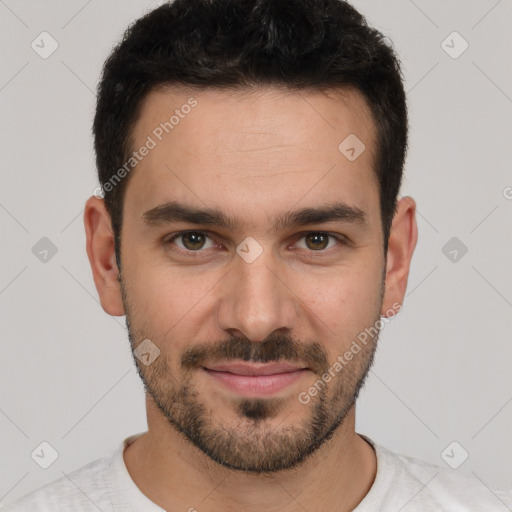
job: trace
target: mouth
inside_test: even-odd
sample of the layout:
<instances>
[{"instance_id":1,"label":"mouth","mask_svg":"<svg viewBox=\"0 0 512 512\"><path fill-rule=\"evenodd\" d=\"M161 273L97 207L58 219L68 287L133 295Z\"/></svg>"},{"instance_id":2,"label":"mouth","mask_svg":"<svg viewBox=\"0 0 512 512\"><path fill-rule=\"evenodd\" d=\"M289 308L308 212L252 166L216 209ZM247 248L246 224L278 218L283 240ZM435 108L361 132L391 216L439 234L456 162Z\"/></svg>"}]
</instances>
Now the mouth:
<instances>
[{"instance_id":1,"label":"mouth","mask_svg":"<svg viewBox=\"0 0 512 512\"><path fill-rule=\"evenodd\" d=\"M255 396L268 395L276 393L288 387L308 373L309 369L302 365L298 365L284 362L262 363L251 363L239 361L241 362L235 362L210 364L202 368L204 372L213 380L225 388L238 394L255 397Z\"/></svg>"}]
</instances>

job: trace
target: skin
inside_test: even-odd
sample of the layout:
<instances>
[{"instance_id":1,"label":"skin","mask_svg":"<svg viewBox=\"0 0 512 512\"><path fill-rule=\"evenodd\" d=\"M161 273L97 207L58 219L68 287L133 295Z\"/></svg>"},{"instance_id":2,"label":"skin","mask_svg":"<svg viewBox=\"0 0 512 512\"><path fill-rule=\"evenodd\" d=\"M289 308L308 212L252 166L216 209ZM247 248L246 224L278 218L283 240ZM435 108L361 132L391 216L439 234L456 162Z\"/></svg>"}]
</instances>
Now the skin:
<instances>
[{"instance_id":1,"label":"skin","mask_svg":"<svg viewBox=\"0 0 512 512\"><path fill-rule=\"evenodd\" d=\"M121 261L122 291L115 260L113 231L102 198L90 197L84 213L88 254L103 309L110 315L128 315L134 345L149 337L161 353L151 366L138 365L139 373L164 396L181 388L186 375L199 403L205 406L210 426L234 437L233 446L253 447L258 456L269 452L268 440L308 423L318 404L318 397L305 406L296 397L320 378L312 371L305 372L298 380L265 400L275 406L263 421L253 421L239 412L240 396L222 386L199 368L185 374L178 363L185 350L199 345L214 348L222 341L238 337L256 344L280 335L306 346L318 342L330 365L347 349L358 334L403 301L417 234L414 199L407 197L400 199L391 229L386 261L384 256L378 190L375 174L375 129L367 104L357 91L317 92L293 92L267 88L242 93L217 90L193 91L173 88L149 93L133 131L133 148L138 148L161 122L193 96L199 104L135 167L125 192ZM329 406L328 424L333 425L345 405L349 405L333 435L303 460L286 470L259 473L232 469L214 461L171 424L150 394L146 393L148 432L125 449L124 459L132 479L145 495L166 510L255 511L352 510L367 494L376 476L376 456L370 445L355 432L354 384L366 371L375 347L376 339L328 384L323 395ZM150 226L141 218L145 212L172 199L198 207L218 208L242 221L234 230L179 223ZM271 231L275 216L300 207L318 207L339 200L362 209L367 217L367 224L328 222ZM172 251L172 246L187 250L183 237L169 247L168 235L187 230L207 231L210 237L199 259ZM321 252L307 245L305 236L313 231L348 237L347 246L332 241ZM352 163L337 148L350 133L363 141L367 149ZM250 235L264 250L250 265L236 253L237 246Z\"/></svg>"}]
</instances>

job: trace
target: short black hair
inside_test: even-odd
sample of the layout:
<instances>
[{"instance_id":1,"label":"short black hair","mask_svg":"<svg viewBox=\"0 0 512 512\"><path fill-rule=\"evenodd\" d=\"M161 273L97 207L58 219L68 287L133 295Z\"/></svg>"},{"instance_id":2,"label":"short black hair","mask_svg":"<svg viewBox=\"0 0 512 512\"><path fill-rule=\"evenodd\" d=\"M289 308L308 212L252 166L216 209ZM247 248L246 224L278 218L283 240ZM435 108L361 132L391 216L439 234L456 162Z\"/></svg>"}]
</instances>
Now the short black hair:
<instances>
[{"instance_id":1,"label":"short black hair","mask_svg":"<svg viewBox=\"0 0 512 512\"><path fill-rule=\"evenodd\" d=\"M406 100L400 64L392 47L381 33L368 25L364 17L347 2L340 0L174 0L149 12L128 27L123 38L106 60L98 86L97 105L93 126L97 168L107 210L111 217L115 240L117 264L120 268L120 238L123 216L123 196L129 177L112 181L119 169L125 165L133 151L131 133L139 114L142 101L149 92L161 86L187 86L201 90L211 88L242 89L262 85L273 85L294 91L315 90L355 89L362 94L371 111L377 135L375 171L378 180L385 255L402 179L408 132Z\"/></svg>"}]
</instances>

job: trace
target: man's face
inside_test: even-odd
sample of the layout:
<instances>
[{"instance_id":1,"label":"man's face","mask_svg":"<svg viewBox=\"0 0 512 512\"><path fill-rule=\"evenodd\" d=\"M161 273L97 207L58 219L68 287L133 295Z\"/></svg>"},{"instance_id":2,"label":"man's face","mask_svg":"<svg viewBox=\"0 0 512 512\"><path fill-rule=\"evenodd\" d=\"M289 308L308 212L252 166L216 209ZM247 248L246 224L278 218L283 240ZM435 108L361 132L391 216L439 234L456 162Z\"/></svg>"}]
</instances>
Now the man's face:
<instances>
[{"instance_id":1,"label":"man's face","mask_svg":"<svg viewBox=\"0 0 512 512\"><path fill-rule=\"evenodd\" d=\"M147 366L136 359L138 370L153 401L170 424L215 461L228 467L253 471L272 471L294 467L328 439L350 411L372 360L376 339L370 340L341 371L332 371L333 365L363 330L374 325L381 315L384 262L378 187L374 171L375 134L368 108L359 93L347 91L332 97L310 92L285 92L270 88L252 94L212 90L196 92L173 89L148 94L133 132L133 149L139 149L151 137L156 144L134 170L126 190L122 231L121 272L123 300L133 349L146 339L160 350L159 356ZM182 221L160 206L172 202L194 210L217 210L233 224L207 223L204 216ZM314 219L314 211L345 203L345 218ZM156 129L178 109L181 116L169 133ZM317 381L317 393L308 393L309 400L299 400ZM361 148L354 134L367 148L354 160ZM193 97L194 108L181 108ZM331 368L331 379L321 379ZM301 218L292 214L303 209Z\"/></svg>"}]
</instances>

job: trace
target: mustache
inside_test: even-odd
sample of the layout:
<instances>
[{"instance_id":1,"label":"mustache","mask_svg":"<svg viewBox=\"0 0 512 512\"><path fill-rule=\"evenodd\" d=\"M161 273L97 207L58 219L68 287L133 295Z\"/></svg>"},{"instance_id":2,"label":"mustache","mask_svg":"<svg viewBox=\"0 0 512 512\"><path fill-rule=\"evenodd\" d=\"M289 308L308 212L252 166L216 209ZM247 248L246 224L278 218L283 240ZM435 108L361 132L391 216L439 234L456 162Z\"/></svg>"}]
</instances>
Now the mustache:
<instances>
[{"instance_id":1,"label":"mustache","mask_svg":"<svg viewBox=\"0 0 512 512\"><path fill-rule=\"evenodd\" d=\"M242 360L248 362L276 362L282 359L303 364L315 373L322 375L329 370L328 356L325 350L320 344L315 342L308 344L300 343L286 336L274 336L261 342L253 342L246 338L234 337L215 344L204 344L191 347L182 352L181 364L184 369L194 369L205 366L209 362L217 360Z\"/></svg>"}]
</instances>

